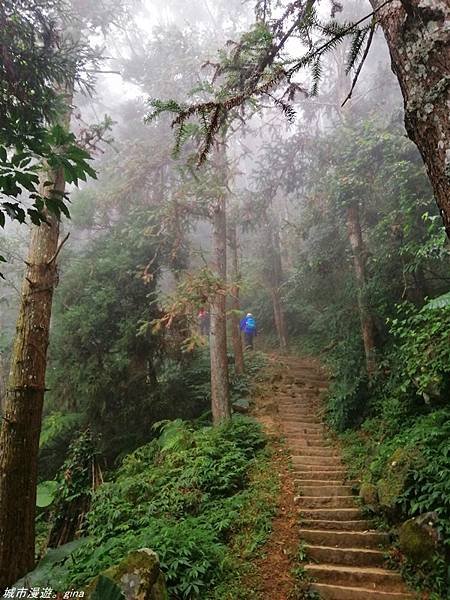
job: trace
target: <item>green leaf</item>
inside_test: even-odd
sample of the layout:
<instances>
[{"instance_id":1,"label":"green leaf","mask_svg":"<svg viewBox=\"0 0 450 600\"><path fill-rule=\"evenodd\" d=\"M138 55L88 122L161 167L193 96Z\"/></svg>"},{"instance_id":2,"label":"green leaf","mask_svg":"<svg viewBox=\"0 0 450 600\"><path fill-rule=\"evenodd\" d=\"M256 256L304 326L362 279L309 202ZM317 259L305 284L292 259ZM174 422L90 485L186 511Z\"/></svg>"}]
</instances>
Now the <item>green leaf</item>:
<instances>
[{"instance_id":1,"label":"green leaf","mask_svg":"<svg viewBox=\"0 0 450 600\"><path fill-rule=\"evenodd\" d=\"M50 506L53 502L55 498L56 492L58 488L58 482L52 480L41 482L37 487L37 498L36 503L38 507L43 508Z\"/></svg>"},{"instance_id":2,"label":"green leaf","mask_svg":"<svg viewBox=\"0 0 450 600\"><path fill-rule=\"evenodd\" d=\"M434 299L433 299L426 304L424 308L427 309L435 309L446 308L450 307L450 292L448 292L444 294Z\"/></svg>"},{"instance_id":3,"label":"green leaf","mask_svg":"<svg viewBox=\"0 0 450 600\"><path fill-rule=\"evenodd\" d=\"M54 549L49 549L42 560L38 564L34 570L25 575L22 579L15 583L15 587L40 586L47 585L50 577L55 566L67 560L72 553L86 543L89 538L82 538L63 545Z\"/></svg>"}]
</instances>

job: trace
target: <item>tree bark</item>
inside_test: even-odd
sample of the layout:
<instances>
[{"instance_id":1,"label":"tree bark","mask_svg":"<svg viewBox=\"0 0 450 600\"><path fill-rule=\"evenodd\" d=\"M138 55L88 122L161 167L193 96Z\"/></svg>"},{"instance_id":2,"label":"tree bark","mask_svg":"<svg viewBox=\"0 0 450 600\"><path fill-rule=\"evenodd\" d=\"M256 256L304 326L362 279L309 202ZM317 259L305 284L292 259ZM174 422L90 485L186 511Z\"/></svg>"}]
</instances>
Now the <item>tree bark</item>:
<instances>
[{"instance_id":1,"label":"tree bark","mask_svg":"<svg viewBox=\"0 0 450 600\"><path fill-rule=\"evenodd\" d=\"M275 324L279 340L280 348L281 352L286 352L287 348L287 336L286 331L284 314L283 310L278 286L271 289L271 294L274 317Z\"/></svg>"},{"instance_id":2,"label":"tree bark","mask_svg":"<svg viewBox=\"0 0 450 600\"><path fill-rule=\"evenodd\" d=\"M45 386L46 362L53 293L57 278L56 254L58 249L59 219L47 214L48 224L33 227L21 297L7 390L5 412L0 433L0 589L10 585L34 567L35 536L36 494L39 441ZM42 186L41 195L63 193L65 185L63 170L45 175L45 179L53 181L53 186Z\"/></svg>"},{"instance_id":3,"label":"tree bark","mask_svg":"<svg viewBox=\"0 0 450 600\"><path fill-rule=\"evenodd\" d=\"M5 408L5 372L5 363L2 351L0 349L0 414L2 414Z\"/></svg>"},{"instance_id":4,"label":"tree bark","mask_svg":"<svg viewBox=\"0 0 450 600\"><path fill-rule=\"evenodd\" d=\"M281 352L285 352L287 348L287 334L285 322L284 312L281 299L280 288L283 282L283 271L281 259L281 254L279 234L277 225L266 214L266 220L265 224L266 232L266 243L264 251L265 255L265 264L266 279L272 303L275 327L278 337Z\"/></svg>"},{"instance_id":5,"label":"tree bark","mask_svg":"<svg viewBox=\"0 0 450 600\"><path fill-rule=\"evenodd\" d=\"M409 137L414 141L422 155L448 237L450 237L450 121L449 116L450 86L450 3L446 0L396 0L379 11L378 15L390 52L392 69L398 79L404 99L405 123ZM374 8L381 4L381 0L369 0Z\"/></svg>"},{"instance_id":6,"label":"tree bark","mask_svg":"<svg viewBox=\"0 0 450 600\"><path fill-rule=\"evenodd\" d=\"M358 204L352 204L347 209L347 226L349 242L352 250L357 289L358 304L367 371L369 378L371 378L376 369L375 350L375 326L368 305L366 294L366 274L364 246L360 222L359 209Z\"/></svg>"},{"instance_id":7,"label":"tree bark","mask_svg":"<svg viewBox=\"0 0 450 600\"><path fill-rule=\"evenodd\" d=\"M240 294L240 274L238 254L237 229L235 224L228 226L228 233L229 247L231 251L231 263L232 267L231 272L233 283L231 294L230 305L232 310L230 322L231 326L232 340L234 355L235 372L241 375L244 371L244 359L242 341L240 329L240 320L238 314L240 307L239 292Z\"/></svg>"},{"instance_id":8,"label":"tree bark","mask_svg":"<svg viewBox=\"0 0 450 600\"><path fill-rule=\"evenodd\" d=\"M272 299L275 322L278 333L280 348L283 353L287 350L287 334L285 322L284 312L281 299L280 288L283 282L283 269L281 259L281 253L279 232L277 227L272 231L273 249L273 276Z\"/></svg>"},{"instance_id":9,"label":"tree bark","mask_svg":"<svg viewBox=\"0 0 450 600\"><path fill-rule=\"evenodd\" d=\"M211 394L213 422L217 424L231 418L231 411L229 393L226 318L226 293L217 293L211 302L210 321L210 348L211 370ZM227 262L226 258L227 244L226 205L225 187L226 173L225 148L223 141L217 148L217 168L222 185L218 198L213 209L212 221L213 255L213 270L225 287L227 278Z\"/></svg>"}]
</instances>

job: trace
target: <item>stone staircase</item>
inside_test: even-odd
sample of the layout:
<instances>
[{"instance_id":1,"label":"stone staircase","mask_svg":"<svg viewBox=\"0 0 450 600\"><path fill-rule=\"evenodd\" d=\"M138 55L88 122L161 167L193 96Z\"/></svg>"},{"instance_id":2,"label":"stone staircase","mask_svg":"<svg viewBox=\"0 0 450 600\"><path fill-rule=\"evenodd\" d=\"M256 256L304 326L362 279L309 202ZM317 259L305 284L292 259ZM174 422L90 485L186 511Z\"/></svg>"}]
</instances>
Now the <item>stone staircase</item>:
<instances>
[{"instance_id":1,"label":"stone staircase","mask_svg":"<svg viewBox=\"0 0 450 600\"><path fill-rule=\"evenodd\" d=\"M408 591L399 573L385 568L385 552L389 542L389 535L374 530L369 522L363 518L354 491L356 482L348 481L338 445L329 438L321 417L321 393L327 389L326 379L321 373L319 367L310 361L294 358L283 358L289 373L279 385L276 398L281 425L291 454L300 516L300 533L309 562L305 566L306 572L313 582L311 586L324 600L412 600L417 597Z\"/></svg>"}]
</instances>

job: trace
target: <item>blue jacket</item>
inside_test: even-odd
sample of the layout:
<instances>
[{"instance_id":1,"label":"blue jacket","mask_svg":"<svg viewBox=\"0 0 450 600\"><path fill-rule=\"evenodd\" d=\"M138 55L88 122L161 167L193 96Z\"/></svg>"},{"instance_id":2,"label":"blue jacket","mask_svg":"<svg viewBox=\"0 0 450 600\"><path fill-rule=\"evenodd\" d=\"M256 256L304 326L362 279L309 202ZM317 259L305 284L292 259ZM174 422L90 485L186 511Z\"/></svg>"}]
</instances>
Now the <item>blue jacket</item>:
<instances>
[{"instance_id":1,"label":"blue jacket","mask_svg":"<svg viewBox=\"0 0 450 600\"><path fill-rule=\"evenodd\" d=\"M253 333L255 336L257 333L256 322L254 318L255 317L250 317L246 316L241 320L240 325L240 330L244 332L245 333Z\"/></svg>"}]
</instances>

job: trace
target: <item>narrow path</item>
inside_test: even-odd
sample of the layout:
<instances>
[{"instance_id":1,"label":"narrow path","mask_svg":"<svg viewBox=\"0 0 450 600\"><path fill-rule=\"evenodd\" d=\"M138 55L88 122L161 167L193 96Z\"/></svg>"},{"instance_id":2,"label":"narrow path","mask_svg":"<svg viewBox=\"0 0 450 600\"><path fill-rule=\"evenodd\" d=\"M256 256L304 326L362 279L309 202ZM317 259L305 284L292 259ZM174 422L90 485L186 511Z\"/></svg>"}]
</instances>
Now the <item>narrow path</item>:
<instances>
[{"instance_id":1,"label":"narrow path","mask_svg":"<svg viewBox=\"0 0 450 600\"><path fill-rule=\"evenodd\" d=\"M355 482L348 481L338 446L328 436L322 421L322 408L321 393L325 391L327 386L326 378L317 364L306 359L285 357L277 359L286 364L288 376L284 376L277 386L276 397L280 422L291 454L300 518L300 535L309 561L304 567L313 582L311 586L324 600L408 600L417 597L408 591L399 574L385 568L384 554L389 543L388 535L373 529L368 521L363 518L353 491Z\"/></svg>"}]
</instances>

